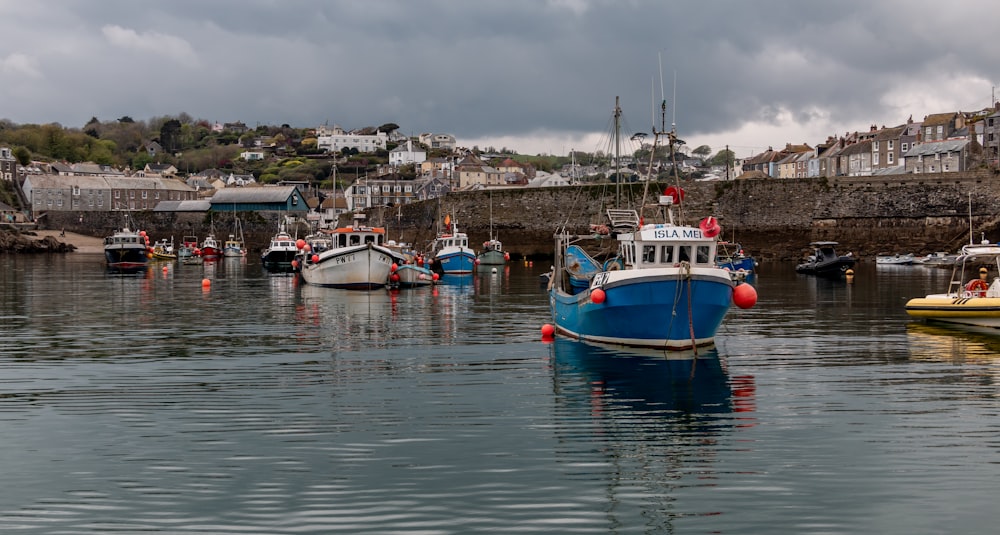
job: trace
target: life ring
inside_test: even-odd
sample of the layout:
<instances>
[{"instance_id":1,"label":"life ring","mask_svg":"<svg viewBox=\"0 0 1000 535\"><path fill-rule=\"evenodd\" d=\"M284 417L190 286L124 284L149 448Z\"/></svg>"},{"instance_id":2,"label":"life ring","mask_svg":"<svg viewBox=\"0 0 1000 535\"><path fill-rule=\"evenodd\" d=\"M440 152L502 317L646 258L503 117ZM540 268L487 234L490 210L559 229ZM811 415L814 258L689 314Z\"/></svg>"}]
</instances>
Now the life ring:
<instances>
[{"instance_id":1,"label":"life ring","mask_svg":"<svg viewBox=\"0 0 1000 535\"><path fill-rule=\"evenodd\" d=\"M980 279L976 279L969 281L965 287L967 294L972 297L985 297L987 291L989 287L988 283Z\"/></svg>"},{"instance_id":2,"label":"life ring","mask_svg":"<svg viewBox=\"0 0 1000 535\"><path fill-rule=\"evenodd\" d=\"M624 266L621 258L616 257L616 258L609 259L604 263L602 267L604 271L614 271L618 270L623 269Z\"/></svg>"}]
</instances>

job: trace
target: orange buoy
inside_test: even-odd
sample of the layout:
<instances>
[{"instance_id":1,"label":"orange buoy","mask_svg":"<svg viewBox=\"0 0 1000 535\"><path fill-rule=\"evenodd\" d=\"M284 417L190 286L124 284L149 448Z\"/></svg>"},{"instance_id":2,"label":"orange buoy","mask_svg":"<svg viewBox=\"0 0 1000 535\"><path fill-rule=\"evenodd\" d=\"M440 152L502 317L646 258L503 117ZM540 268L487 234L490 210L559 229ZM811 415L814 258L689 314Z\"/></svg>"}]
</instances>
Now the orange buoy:
<instances>
[{"instance_id":1,"label":"orange buoy","mask_svg":"<svg viewBox=\"0 0 1000 535\"><path fill-rule=\"evenodd\" d=\"M734 288L733 297L733 301L739 308L746 309L752 308L757 303L757 293L753 286L744 282Z\"/></svg>"},{"instance_id":2,"label":"orange buoy","mask_svg":"<svg viewBox=\"0 0 1000 535\"><path fill-rule=\"evenodd\" d=\"M300 238L296 242L296 248L298 249L302 249L305 245L305 240Z\"/></svg>"},{"instance_id":3,"label":"orange buoy","mask_svg":"<svg viewBox=\"0 0 1000 535\"><path fill-rule=\"evenodd\" d=\"M210 279L206 278L204 278L201 283L203 288L205 288L210 287L211 283Z\"/></svg>"},{"instance_id":4,"label":"orange buoy","mask_svg":"<svg viewBox=\"0 0 1000 535\"><path fill-rule=\"evenodd\" d=\"M319 255L315 254L313 256L312 254L311 261L314 263L318 263L319 261Z\"/></svg>"},{"instance_id":5,"label":"orange buoy","mask_svg":"<svg viewBox=\"0 0 1000 535\"><path fill-rule=\"evenodd\" d=\"M601 304L606 300L606 296L605 291L599 288L595 288L597 289L592 290L590 296L591 301L596 304Z\"/></svg>"},{"instance_id":6,"label":"orange buoy","mask_svg":"<svg viewBox=\"0 0 1000 535\"><path fill-rule=\"evenodd\" d=\"M541 333L543 338L551 338L555 332L555 327L551 324L547 323L542 325L541 329Z\"/></svg>"},{"instance_id":7,"label":"orange buoy","mask_svg":"<svg viewBox=\"0 0 1000 535\"><path fill-rule=\"evenodd\" d=\"M436 281L440 278L438 273L433 273L432 278L432 280Z\"/></svg>"},{"instance_id":8,"label":"orange buoy","mask_svg":"<svg viewBox=\"0 0 1000 535\"><path fill-rule=\"evenodd\" d=\"M310 245L307 243L303 245L304 246L300 249L303 250L305 252L310 252L311 250L311 245Z\"/></svg>"},{"instance_id":9,"label":"orange buoy","mask_svg":"<svg viewBox=\"0 0 1000 535\"><path fill-rule=\"evenodd\" d=\"M718 223L717 219L709 215L700 222L699 227L707 238L713 238L721 233L721 227Z\"/></svg>"},{"instance_id":10,"label":"orange buoy","mask_svg":"<svg viewBox=\"0 0 1000 535\"><path fill-rule=\"evenodd\" d=\"M291 263L291 265L293 269L297 269L298 267L298 261L296 260L292 260Z\"/></svg>"}]
</instances>

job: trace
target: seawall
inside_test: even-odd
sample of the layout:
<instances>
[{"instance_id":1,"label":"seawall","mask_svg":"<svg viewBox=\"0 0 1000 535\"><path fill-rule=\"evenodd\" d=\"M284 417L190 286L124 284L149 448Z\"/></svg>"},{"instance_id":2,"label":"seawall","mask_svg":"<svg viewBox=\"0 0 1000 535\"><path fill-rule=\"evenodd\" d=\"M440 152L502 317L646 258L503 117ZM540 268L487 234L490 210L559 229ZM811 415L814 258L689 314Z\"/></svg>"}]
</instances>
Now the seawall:
<instances>
[{"instance_id":1,"label":"seawall","mask_svg":"<svg viewBox=\"0 0 1000 535\"><path fill-rule=\"evenodd\" d=\"M721 182L682 182L686 194L681 209L686 223L695 224L708 214L719 218L725 239L742 243L750 253L762 259L797 260L810 251L811 241L838 241L842 252L851 251L864 259L880 253L954 251L969 241L971 212L971 233L977 242L982 234L991 241L1000 241L1000 176L989 170L965 173L800 179L741 180ZM644 184L594 185L451 193L443 199L369 210L366 224L387 226L390 238L425 247L433 238L446 213L452 217L476 249L490 234L492 205L492 230L514 257L551 257L555 230L564 227L570 232L586 234L590 223L605 223L601 214L619 198L623 207L637 207L642 201ZM232 229L232 214L166 214L143 212L133 214L140 228L145 229L155 238L193 234L202 238L214 223L217 238L223 239ZM122 223L119 215L95 213L50 213L43 223L47 227L103 237ZM250 250L260 251L277 228L279 213L239 214ZM650 184L646 205L652 206L667 184ZM652 223L654 210L646 209L646 220ZM350 224L348 216L340 223Z\"/></svg>"}]
</instances>

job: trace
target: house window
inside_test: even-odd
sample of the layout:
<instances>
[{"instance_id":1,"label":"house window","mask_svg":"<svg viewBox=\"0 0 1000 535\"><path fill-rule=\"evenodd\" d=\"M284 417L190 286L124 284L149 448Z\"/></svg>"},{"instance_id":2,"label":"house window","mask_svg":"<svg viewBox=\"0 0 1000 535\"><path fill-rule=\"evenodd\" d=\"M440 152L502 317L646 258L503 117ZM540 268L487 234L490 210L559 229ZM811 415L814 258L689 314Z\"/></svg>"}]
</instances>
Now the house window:
<instances>
[{"instance_id":1,"label":"house window","mask_svg":"<svg viewBox=\"0 0 1000 535\"><path fill-rule=\"evenodd\" d=\"M908 143L905 142L901 144L901 152L905 153L906 152L908 151Z\"/></svg>"},{"instance_id":2,"label":"house window","mask_svg":"<svg viewBox=\"0 0 1000 535\"><path fill-rule=\"evenodd\" d=\"M120 197L120 191L118 190L116 190L114 196L115 199L119 199Z\"/></svg>"},{"instance_id":3,"label":"house window","mask_svg":"<svg viewBox=\"0 0 1000 535\"><path fill-rule=\"evenodd\" d=\"M154 194L154 199L159 199L160 197L160 192L158 191L157 190Z\"/></svg>"},{"instance_id":4,"label":"house window","mask_svg":"<svg viewBox=\"0 0 1000 535\"><path fill-rule=\"evenodd\" d=\"M887 164L892 165L894 162L894 154L893 152L889 152L887 155Z\"/></svg>"},{"instance_id":5,"label":"house window","mask_svg":"<svg viewBox=\"0 0 1000 535\"><path fill-rule=\"evenodd\" d=\"M932 134L932 127L928 126L927 128L926 126L925 133L926 137L929 138Z\"/></svg>"},{"instance_id":6,"label":"house window","mask_svg":"<svg viewBox=\"0 0 1000 535\"><path fill-rule=\"evenodd\" d=\"M938 136L942 136L943 134L943 125L938 125L937 128L937 132Z\"/></svg>"},{"instance_id":7,"label":"house window","mask_svg":"<svg viewBox=\"0 0 1000 535\"><path fill-rule=\"evenodd\" d=\"M880 148L879 145L880 142L876 140L877 141L873 141L873 146L872 144L873 150L873 152L877 152L879 149Z\"/></svg>"},{"instance_id":8,"label":"house window","mask_svg":"<svg viewBox=\"0 0 1000 535\"><path fill-rule=\"evenodd\" d=\"M948 170L949 172L950 166L947 162L943 164L943 171L947 172Z\"/></svg>"},{"instance_id":9,"label":"house window","mask_svg":"<svg viewBox=\"0 0 1000 535\"><path fill-rule=\"evenodd\" d=\"M147 191L143 191L141 194L142 199L147 199L148 192Z\"/></svg>"},{"instance_id":10,"label":"house window","mask_svg":"<svg viewBox=\"0 0 1000 535\"><path fill-rule=\"evenodd\" d=\"M129 197L130 199L134 199L135 197L135 192L133 191L129 191Z\"/></svg>"},{"instance_id":11,"label":"house window","mask_svg":"<svg viewBox=\"0 0 1000 535\"><path fill-rule=\"evenodd\" d=\"M874 153L872 158L873 160L873 165L879 165L879 153L875 152L877 153Z\"/></svg>"},{"instance_id":12,"label":"house window","mask_svg":"<svg viewBox=\"0 0 1000 535\"><path fill-rule=\"evenodd\" d=\"M73 186L72 189L72 195L77 196L81 195L80 194L80 190L79 186Z\"/></svg>"},{"instance_id":13,"label":"house window","mask_svg":"<svg viewBox=\"0 0 1000 535\"><path fill-rule=\"evenodd\" d=\"M887 143L887 149L888 151L892 151L894 147L894 141L892 140L888 140Z\"/></svg>"}]
</instances>

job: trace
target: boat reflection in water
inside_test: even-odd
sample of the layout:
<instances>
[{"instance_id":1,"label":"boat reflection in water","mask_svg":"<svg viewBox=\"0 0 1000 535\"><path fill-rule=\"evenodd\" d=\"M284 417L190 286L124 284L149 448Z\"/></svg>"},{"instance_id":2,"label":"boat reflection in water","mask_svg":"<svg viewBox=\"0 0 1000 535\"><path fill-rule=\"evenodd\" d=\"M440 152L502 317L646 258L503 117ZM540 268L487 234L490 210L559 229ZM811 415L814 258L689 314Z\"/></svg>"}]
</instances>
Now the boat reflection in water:
<instances>
[{"instance_id":1,"label":"boat reflection in water","mask_svg":"<svg viewBox=\"0 0 1000 535\"><path fill-rule=\"evenodd\" d=\"M719 482L725 479L720 473L733 469L720 461L740 438L730 436L754 425L754 380L751 376L729 379L725 365L714 346L699 348L697 356L692 352L646 350L603 346L558 337L551 344L554 384L561 418L574 423L559 434L567 458L578 460L580 450L593 451L597 457L590 463L581 463L572 476L606 483L605 493L613 506L604 510L610 533L631 518L644 517L649 533L674 533L682 519L724 515L717 500L680 500L680 496L717 496Z\"/></svg>"},{"instance_id":2,"label":"boat reflection in water","mask_svg":"<svg viewBox=\"0 0 1000 535\"><path fill-rule=\"evenodd\" d=\"M1000 330L953 324L946 325L930 324L919 322L911 322L906 325L910 357L915 360L960 363L1000 363Z\"/></svg>"},{"instance_id":3,"label":"boat reflection in water","mask_svg":"<svg viewBox=\"0 0 1000 535\"><path fill-rule=\"evenodd\" d=\"M665 351L604 345L557 337L552 343L555 384L557 393L566 394L586 389L586 403L593 409L599 408L602 416L614 418L617 413L630 418L640 410L645 417L655 413L675 418L675 423L694 431L713 434L713 428L732 427L738 419L732 413L753 411L753 378L749 376L730 379L715 346L699 348L696 355L693 351ZM641 424L647 426L652 423L647 420Z\"/></svg>"}]
</instances>

